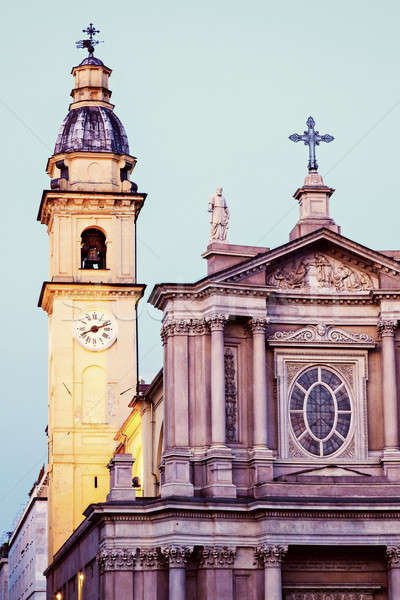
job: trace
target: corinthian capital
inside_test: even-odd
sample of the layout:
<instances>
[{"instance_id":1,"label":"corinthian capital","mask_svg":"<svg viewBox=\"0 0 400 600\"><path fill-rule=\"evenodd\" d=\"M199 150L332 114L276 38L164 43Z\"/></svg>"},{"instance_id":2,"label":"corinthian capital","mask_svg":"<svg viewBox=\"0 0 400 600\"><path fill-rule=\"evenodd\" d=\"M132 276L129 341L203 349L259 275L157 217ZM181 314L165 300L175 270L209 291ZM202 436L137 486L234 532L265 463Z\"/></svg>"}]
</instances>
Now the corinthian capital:
<instances>
[{"instance_id":1,"label":"corinthian capital","mask_svg":"<svg viewBox=\"0 0 400 600\"><path fill-rule=\"evenodd\" d=\"M255 548L255 558L265 567L280 567L283 559L286 554L288 550L288 547L283 545L268 545L264 544Z\"/></svg>"},{"instance_id":2,"label":"corinthian capital","mask_svg":"<svg viewBox=\"0 0 400 600\"><path fill-rule=\"evenodd\" d=\"M254 317L250 319L248 326L250 331L253 335L259 333L265 334L266 329L269 322L269 318L256 318Z\"/></svg>"},{"instance_id":3,"label":"corinthian capital","mask_svg":"<svg viewBox=\"0 0 400 600\"><path fill-rule=\"evenodd\" d=\"M193 553L193 547L187 546L182 546L172 545L170 546L161 547L161 554L165 559L168 563L170 567L185 567Z\"/></svg>"},{"instance_id":4,"label":"corinthian capital","mask_svg":"<svg viewBox=\"0 0 400 600\"><path fill-rule=\"evenodd\" d=\"M400 546L387 546L386 551L386 558L387 564L389 568L400 568Z\"/></svg>"},{"instance_id":5,"label":"corinthian capital","mask_svg":"<svg viewBox=\"0 0 400 600\"><path fill-rule=\"evenodd\" d=\"M222 314L213 314L206 317L206 321L210 327L211 331L223 331L225 324L228 320L228 316L224 314L220 313Z\"/></svg>"},{"instance_id":6,"label":"corinthian capital","mask_svg":"<svg viewBox=\"0 0 400 600\"><path fill-rule=\"evenodd\" d=\"M139 548L139 556L138 556L141 569L144 570L158 569L159 568L166 567L166 561L164 556L163 556L159 547L145 547L143 548Z\"/></svg>"},{"instance_id":7,"label":"corinthian capital","mask_svg":"<svg viewBox=\"0 0 400 600\"><path fill-rule=\"evenodd\" d=\"M387 320L380 320L377 326L379 335L382 337L386 337L388 336L393 337L394 335L395 330L397 326L397 321Z\"/></svg>"},{"instance_id":8,"label":"corinthian capital","mask_svg":"<svg viewBox=\"0 0 400 600\"><path fill-rule=\"evenodd\" d=\"M202 554L199 565L200 567L227 568L231 567L234 563L236 552L236 548L232 548L225 546L205 546L202 550Z\"/></svg>"},{"instance_id":9,"label":"corinthian capital","mask_svg":"<svg viewBox=\"0 0 400 600\"><path fill-rule=\"evenodd\" d=\"M96 558L99 565L100 574L109 571L134 570L136 559L136 550L124 548L101 548L97 554Z\"/></svg>"}]
</instances>

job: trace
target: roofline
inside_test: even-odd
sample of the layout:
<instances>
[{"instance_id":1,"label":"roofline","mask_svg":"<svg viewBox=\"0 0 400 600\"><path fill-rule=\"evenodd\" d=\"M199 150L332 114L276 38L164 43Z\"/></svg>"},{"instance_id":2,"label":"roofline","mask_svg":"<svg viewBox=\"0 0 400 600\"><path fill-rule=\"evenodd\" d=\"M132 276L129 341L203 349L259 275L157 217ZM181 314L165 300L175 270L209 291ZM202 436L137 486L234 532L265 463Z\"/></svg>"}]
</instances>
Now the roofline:
<instances>
[{"instance_id":1,"label":"roofline","mask_svg":"<svg viewBox=\"0 0 400 600\"><path fill-rule=\"evenodd\" d=\"M158 300L157 296L162 294L162 287L166 286L177 289L184 287L194 290L198 286L204 282L215 283L215 279L219 284L228 283L220 280L231 273L241 272L245 268L266 258L270 263L279 258L281 253L287 249L302 247L310 240L317 241L321 239L329 239L337 243L343 240L349 244L365 251L369 254L379 258L381 263L388 267L400 273L400 266L399 262L377 250L373 250L364 245L350 239L327 228L323 227L298 238L285 243L275 248L268 251L262 252L253 257L241 262L206 276L194 282L186 283L172 283L164 282L155 285L152 290L148 299L149 303L157 308ZM369 259L374 260L370 255ZM356 253L356 248L352 249Z\"/></svg>"},{"instance_id":2,"label":"roofline","mask_svg":"<svg viewBox=\"0 0 400 600\"><path fill-rule=\"evenodd\" d=\"M148 389L147 387L146 391L140 394L135 394L128 406L132 408L136 400L147 399L149 399L147 397L152 393L158 384L162 381L163 373L163 366L159 371L154 377L150 383Z\"/></svg>"}]
</instances>

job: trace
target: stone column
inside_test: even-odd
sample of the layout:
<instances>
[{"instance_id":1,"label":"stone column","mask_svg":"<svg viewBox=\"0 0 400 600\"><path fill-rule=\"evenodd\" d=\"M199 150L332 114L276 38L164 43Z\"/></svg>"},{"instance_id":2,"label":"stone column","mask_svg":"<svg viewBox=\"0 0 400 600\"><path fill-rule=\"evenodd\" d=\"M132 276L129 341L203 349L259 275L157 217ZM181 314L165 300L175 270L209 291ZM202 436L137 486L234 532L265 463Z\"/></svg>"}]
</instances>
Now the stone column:
<instances>
[{"instance_id":1,"label":"stone column","mask_svg":"<svg viewBox=\"0 0 400 600\"><path fill-rule=\"evenodd\" d=\"M100 585L99 596L100 600L119 600L119 598L133 598L134 590L134 571L136 559L136 549L104 547L99 550L96 558L99 565L100 581Z\"/></svg>"},{"instance_id":2,"label":"stone column","mask_svg":"<svg viewBox=\"0 0 400 600\"><path fill-rule=\"evenodd\" d=\"M253 318L250 322L250 327L253 337L253 420L254 424L253 431L253 446L259 448L265 448L268 446L267 425L267 411L268 407L267 388L266 357L266 346L265 333L268 320L266 319Z\"/></svg>"},{"instance_id":3,"label":"stone column","mask_svg":"<svg viewBox=\"0 0 400 600\"><path fill-rule=\"evenodd\" d=\"M211 332L211 427L212 425L211 438L212 446L217 447L225 447L226 424L225 403L225 384L224 361L224 326L227 319L225 315L220 314L210 316L207 320L209 324Z\"/></svg>"},{"instance_id":4,"label":"stone column","mask_svg":"<svg viewBox=\"0 0 400 600\"><path fill-rule=\"evenodd\" d=\"M396 322L392 321L381 320L378 324L378 331L382 340L382 375L383 397L384 431L384 444L385 452L397 451L399 447L398 422L399 416L397 402L397 385L394 334L397 324Z\"/></svg>"},{"instance_id":5,"label":"stone column","mask_svg":"<svg viewBox=\"0 0 400 600\"><path fill-rule=\"evenodd\" d=\"M162 554L168 562L169 568L169 600L186 600L186 566L193 552L193 547L172 545L170 546L162 547L161 552Z\"/></svg>"},{"instance_id":6,"label":"stone column","mask_svg":"<svg viewBox=\"0 0 400 600\"><path fill-rule=\"evenodd\" d=\"M282 586L281 567L282 561L287 552L288 548L287 546L279 545L268 545L264 544L257 547L255 551L255 557L264 568L264 600L282 600Z\"/></svg>"},{"instance_id":7,"label":"stone column","mask_svg":"<svg viewBox=\"0 0 400 600\"><path fill-rule=\"evenodd\" d=\"M162 465L163 472L161 490L161 496L165 497L173 495L182 496L193 496L194 492L190 468L191 452L189 448L189 404L188 341L193 323L192 319L186 320L182 319L178 320L170 319L164 323L161 334L165 349L165 364L164 371L166 378L166 384L164 402L165 428L164 433L166 441L163 453Z\"/></svg>"},{"instance_id":8,"label":"stone column","mask_svg":"<svg viewBox=\"0 0 400 600\"><path fill-rule=\"evenodd\" d=\"M236 548L224 546L205 546L202 549L199 565L199 573L198 584L200 595L203 591L203 597L209 600L213 599L224 600L230 600L234 597L233 582L233 571L236 552Z\"/></svg>"},{"instance_id":9,"label":"stone column","mask_svg":"<svg viewBox=\"0 0 400 600\"><path fill-rule=\"evenodd\" d=\"M132 600L146 600L159 597L160 591L168 588L168 564L159 547L140 547L138 554L138 563L136 567L135 576L134 596Z\"/></svg>"},{"instance_id":10,"label":"stone column","mask_svg":"<svg viewBox=\"0 0 400 600\"><path fill-rule=\"evenodd\" d=\"M400 597L400 546L388 546L386 550L386 555L388 574L388 600L398 600Z\"/></svg>"}]
</instances>

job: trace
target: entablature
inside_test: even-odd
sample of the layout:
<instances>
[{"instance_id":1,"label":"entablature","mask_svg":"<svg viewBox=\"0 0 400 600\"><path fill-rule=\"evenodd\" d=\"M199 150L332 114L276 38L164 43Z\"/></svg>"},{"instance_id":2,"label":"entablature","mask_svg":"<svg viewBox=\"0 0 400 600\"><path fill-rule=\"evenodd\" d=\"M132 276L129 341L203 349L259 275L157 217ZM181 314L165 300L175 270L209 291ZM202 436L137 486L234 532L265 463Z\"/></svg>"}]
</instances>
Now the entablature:
<instances>
[{"instance_id":1,"label":"entablature","mask_svg":"<svg viewBox=\"0 0 400 600\"><path fill-rule=\"evenodd\" d=\"M98 212L103 211L105 215L110 212L121 215L134 213L136 220L147 196L147 194L116 192L94 192L72 191L62 191L44 190L42 196L41 202L37 218L42 224L49 225L53 214L56 211L67 212L71 214L94 211Z\"/></svg>"}]
</instances>

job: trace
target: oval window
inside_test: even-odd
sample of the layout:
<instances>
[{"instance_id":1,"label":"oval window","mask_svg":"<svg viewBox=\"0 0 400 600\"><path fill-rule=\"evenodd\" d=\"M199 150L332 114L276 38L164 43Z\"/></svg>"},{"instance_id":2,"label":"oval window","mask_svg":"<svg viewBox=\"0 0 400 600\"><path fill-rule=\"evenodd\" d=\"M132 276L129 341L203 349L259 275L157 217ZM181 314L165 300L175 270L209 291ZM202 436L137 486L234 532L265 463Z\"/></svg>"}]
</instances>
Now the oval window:
<instances>
[{"instance_id":1,"label":"oval window","mask_svg":"<svg viewBox=\"0 0 400 600\"><path fill-rule=\"evenodd\" d=\"M344 382L337 374L324 367L313 367L302 373L296 380L291 391L289 405L290 421L293 433L298 442L306 451L315 456L328 456L335 453L346 441L351 425L351 404L350 397Z\"/></svg>"}]
</instances>

